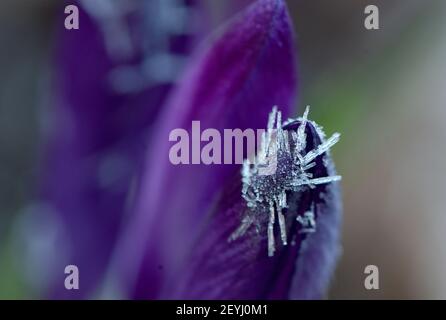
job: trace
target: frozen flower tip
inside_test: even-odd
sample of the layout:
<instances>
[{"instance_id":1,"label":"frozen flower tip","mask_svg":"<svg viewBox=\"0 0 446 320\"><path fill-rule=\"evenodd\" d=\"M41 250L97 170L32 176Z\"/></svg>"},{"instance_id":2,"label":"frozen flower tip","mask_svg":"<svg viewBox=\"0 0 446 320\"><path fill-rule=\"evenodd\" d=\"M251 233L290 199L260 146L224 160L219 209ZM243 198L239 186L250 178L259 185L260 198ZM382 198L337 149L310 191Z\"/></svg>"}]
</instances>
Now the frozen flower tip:
<instances>
[{"instance_id":1,"label":"frozen flower tip","mask_svg":"<svg viewBox=\"0 0 446 320\"><path fill-rule=\"evenodd\" d=\"M290 119L283 123L281 113L275 106L269 116L267 130L263 135L260 149L255 158L245 160L242 170L242 196L245 200L248 208L239 227L230 237L230 241L237 239L245 233L253 224L261 232L267 224L268 256L273 256L276 249L275 230L276 216L278 221L281 241L284 246L288 244L287 227L287 218L294 218L300 225L299 233L316 233L316 218L312 207L302 215L297 215L297 210L288 210L290 203L287 198L299 199L301 194L309 189L313 189L318 185L322 185L341 180L341 176L316 176L313 169L320 165L326 166L328 162L329 150L340 140L340 133L335 133L327 140L321 127L308 119L309 107L307 107L302 117L295 119ZM314 143L317 139L321 143Z\"/></svg>"}]
</instances>

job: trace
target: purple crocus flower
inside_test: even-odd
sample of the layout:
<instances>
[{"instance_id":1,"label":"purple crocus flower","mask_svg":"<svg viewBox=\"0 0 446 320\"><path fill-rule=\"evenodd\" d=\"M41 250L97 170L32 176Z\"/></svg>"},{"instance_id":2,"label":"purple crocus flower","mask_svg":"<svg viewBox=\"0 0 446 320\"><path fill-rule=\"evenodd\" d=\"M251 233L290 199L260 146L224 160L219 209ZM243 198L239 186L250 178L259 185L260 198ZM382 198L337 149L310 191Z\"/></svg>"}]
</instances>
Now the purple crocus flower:
<instances>
[{"instance_id":1,"label":"purple crocus flower","mask_svg":"<svg viewBox=\"0 0 446 320\"><path fill-rule=\"evenodd\" d=\"M328 151L338 140L338 135L326 139L321 129L304 114L303 118L281 122L291 116L297 88L293 27L284 0L257 0L202 43L187 60L185 71L174 86L173 82L197 36L189 22L178 20L188 16L184 12L203 12L197 0L107 1L78 0L81 11L81 29L74 32L65 30L58 35L55 120L45 152L41 198L64 237L50 270L56 275L48 284L48 296L59 298L81 298L95 296L107 277L106 289L118 290L124 297L151 299L273 299L284 298L311 299L323 297L334 268L339 245L340 211L339 183ZM206 165L200 163L200 148L191 151L191 165L174 165L169 160L170 134L174 129L183 128L192 136L191 123L199 119L202 130L211 128L220 132L227 128L252 129L268 129L258 158L277 161L277 171L268 175L259 175L259 161L236 164ZM64 290L63 269L68 264L79 266L82 288L78 291ZM172 4L181 5L173 11Z\"/></svg>"},{"instance_id":2,"label":"purple crocus flower","mask_svg":"<svg viewBox=\"0 0 446 320\"><path fill-rule=\"evenodd\" d=\"M192 21L203 21L199 17L201 11L193 0L110 1L94 0L80 0L75 3L80 8L80 30L69 30L59 27L56 41L55 108L51 109L51 129L48 136L44 155L40 196L50 220L56 221L62 237L57 245L58 254L47 268L53 276L48 281L47 296L59 298L81 298L93 294L102 279L121 224L132 194L131 190L136 183L147 142L147 137L187 55L196 41L197 31ZM78 265L82 278L81 290L67 291L64 286L64 267L70 264ZM171 16L177 11L178 17Z\"/></svg>"},{"instance_id":3,"label":"purple crocus flower","mask_svg":"<svg viewBox=\"0 0 446 320\"><path fill-rule=\"evenodd\" d=\"M277 129L290 133L290 150L297 150L287 162L279 161L278 173L264 186L265 190L280 190L280 195L285 194L288 200L269 193L269 200L255 208L240 177L240 165L207 165L202 164L175 166L169 162L169 133L175 128L185 128L190 134L192 121L199 120L202 128L213 128L221 131L226 128L255 129L263 128L273 106L278 105L284 117L290 116L296 89L295 51L292 27L285 2L281 0L258 0L227 24L198 50L176 89L172 94L162 113L152 136L144 171L137 195L133 214L119 243L113 264L113 272L119 275L117 284L129 297L151 299L193 298L200 299L234 299L322 298L333 270L339 244L340 201L338 180L328 150L337 140L337 135L327 141L318 126L304 117L283 125L277 118ZM271 221L271 211L279 219L280 237ZM199 150L192 150L192 159L199 155ZM274 232L268 233L270 224Z\"/></svg>"}]
</instances>

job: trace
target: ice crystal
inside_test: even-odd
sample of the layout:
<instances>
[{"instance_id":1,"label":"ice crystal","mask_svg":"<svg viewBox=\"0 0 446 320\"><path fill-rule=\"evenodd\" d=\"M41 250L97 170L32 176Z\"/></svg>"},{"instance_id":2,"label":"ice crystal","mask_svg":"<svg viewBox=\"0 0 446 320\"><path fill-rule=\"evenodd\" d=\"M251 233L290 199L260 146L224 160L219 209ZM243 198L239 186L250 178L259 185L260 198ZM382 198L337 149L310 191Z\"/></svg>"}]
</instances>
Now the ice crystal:
<instances>
[{"instance_id":1,"label":"ice crystal","mask_svg":"<svg viewBox=\"0 0 446 320\"><path fill-rule=\"evenodd\" d=\"M275 106L269 116L267 130L262 137L261 147L254 160L250 159L245 160L242 170L242 196L246 201L248 209L239 227L230 237L230 241L234 240L241 236L254 224L267 220L268 255L273 256L276 249L274 229L277 217L280 233L280 238L283 245L287 245L286 212L284 215L284 209L288 208L287 193L294 192L302 192L317 185L326 184L340 180L341 176L330 176L314 178L308 170L316 166L315 159L329 152L330 148L340 140L340 134L336 133L326 140L323 131L315 122L308 120L309 106L305 111L303 117L296 119L290 119L282 124L282 114ZM311 233L316 232L316 224L314 211L313 207L302 215L295 218L301 226L299 233ZM307 146L306 127L309 122L315 129L321 140L320 144L312 150L306 152ZM300 123L297 130L286 130L286 125L297 121Z\"/></svg>"},{"instance_id":2,"label":"ice crystal","mask_svg":"<svg viewBox=\"0 0 446 320\"><path fill-rule=\"evenodd\" d=\"M297 216L296 219L301 225L302 227L303 228L299 230L299 233L312 233L316 232L316 225L314 211L312 208L312 210L306 211L303 216Z\"/></svg>"}]
</instances>

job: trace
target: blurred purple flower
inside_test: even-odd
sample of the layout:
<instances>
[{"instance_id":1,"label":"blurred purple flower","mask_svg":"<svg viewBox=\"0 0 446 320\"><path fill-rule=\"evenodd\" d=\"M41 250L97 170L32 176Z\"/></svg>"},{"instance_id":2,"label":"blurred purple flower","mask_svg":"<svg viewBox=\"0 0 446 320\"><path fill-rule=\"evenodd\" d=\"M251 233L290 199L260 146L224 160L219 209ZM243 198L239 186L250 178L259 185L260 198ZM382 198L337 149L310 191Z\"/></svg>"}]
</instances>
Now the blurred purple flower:
<instances>
[{"instance_id":1,"label":"blurred purple flower","mask_svg":"<svg viewBox=\"0 0 446 320\"><path fill-rule=\"evenodd\" d=\"M49 297L66 298L81 298L93 293L103 277L127 205L131 200L131 191L136 182L146 145L147 137L187 55L196 40L197 29L192 21L203 21L195 0L108 1L98 0L78 0L77 4L80 10L80 29L73 31L58 27L56 53L55 93L53 99L55 106L51 111L50 128L44 153L40 199L53 215L51 219L58 221L64 241L58 244L59 255L51 259L51 277L47 289ZM78 265L82 275L82 285L80 290L69 291L64 288L64 267L69 264Z\"/></svg>"}]
</instances>

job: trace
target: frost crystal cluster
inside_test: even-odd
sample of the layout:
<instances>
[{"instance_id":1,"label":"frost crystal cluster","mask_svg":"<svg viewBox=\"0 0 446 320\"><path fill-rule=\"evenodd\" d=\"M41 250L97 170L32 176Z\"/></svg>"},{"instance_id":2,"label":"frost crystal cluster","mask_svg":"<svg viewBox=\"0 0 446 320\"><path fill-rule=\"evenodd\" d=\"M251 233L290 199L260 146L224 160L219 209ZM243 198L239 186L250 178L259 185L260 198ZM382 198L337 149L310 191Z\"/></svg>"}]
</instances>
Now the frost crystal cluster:
<instances>
[{"instance_id":1,"label":"frost crystal cluster","mask_svg":"<svg viewBox=\"0 0 446 320\"><path fill-rule=\"evenodd\" d=\"M242 170L242 196L246 201L248 209L239 227L231 236L229 240L234 240L243 235L251 225L263 221L267 221L268 255L273 256L276 249L275 243L274 228L277 216L282 244L287 246L286 215L283 210L288 208L287 195L293 192L301 193L309 188L313 189L316 185L325 184L340 180L341 176L314 177L308 170L316 166L315 159L328 153L331 147L339 141L340 134L336 133L326 140L325 135L321 128L314 122L308 120L309 106L302 117L297 119L290 119L283 124L281 113L275 106L269 116L267 131L263 134L260 150L255 158L245 160ZM309 233L317 231L313 207L302 215L296 217L297 222L302 226L299 233ZM313 149L307 152L307 139L306 128L309 121L315 129L317 134L321 140L320 144ZM300 123L297 130L287 130L287 124Z\"/></svg>"}]
</instances>

